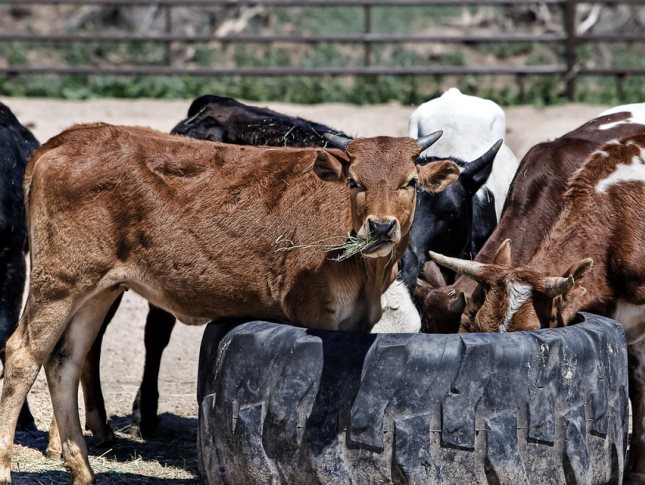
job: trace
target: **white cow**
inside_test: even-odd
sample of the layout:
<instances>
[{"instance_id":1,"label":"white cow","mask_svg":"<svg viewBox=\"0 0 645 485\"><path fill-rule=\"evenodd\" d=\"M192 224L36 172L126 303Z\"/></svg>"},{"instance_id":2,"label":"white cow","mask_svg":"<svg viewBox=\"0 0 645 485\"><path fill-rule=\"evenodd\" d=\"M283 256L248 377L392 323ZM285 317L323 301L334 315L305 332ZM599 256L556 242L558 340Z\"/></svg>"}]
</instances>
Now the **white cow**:
<instances>
[{"instance_id":1,"label":"white cow","mask_svg":"<svg viewBox=\"0 0 645 485\"><path fill-rule=\"evenodd\" d=\"M468 162L484 152L498 140L505 138L506 122L505 114L501 107L493 101L463 94L456 88L451 88L439 97L422 104L411 114L409 126L409 137L418 138L438 130L443 130L443 136L425 153L437 157L449 157ZM477 224L476 215L488 205L493 205L498 223L504 202L512 180L520 163L510 149L504 143L497 154L488 180L475 196L474 205L474 217L473 226Z\"/></svg>"}]
</instances>

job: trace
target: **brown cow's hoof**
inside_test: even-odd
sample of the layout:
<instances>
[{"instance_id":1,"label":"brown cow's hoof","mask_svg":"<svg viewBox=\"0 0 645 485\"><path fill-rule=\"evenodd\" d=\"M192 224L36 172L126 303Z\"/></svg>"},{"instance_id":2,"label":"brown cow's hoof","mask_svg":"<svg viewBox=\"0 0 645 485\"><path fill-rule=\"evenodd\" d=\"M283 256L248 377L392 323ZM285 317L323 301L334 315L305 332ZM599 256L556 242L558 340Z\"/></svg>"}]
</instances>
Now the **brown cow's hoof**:
<instances>
[{"instance_id":1,"label":"brown cow's hoof","mask_svg":"<svg viewBox=\"0 0 645 485\"><path fill-rule=\"evenodd\" d=\"M0 469L0 485L11 485L12 481L11 480L11 475L10 468L2 468L4 469Z\"/></svg>"},{"instance_id":2,"label":"brown cow's hoof","mask_svg":"<svg viewBox=\"0 0 645 485\"><path fill-rule=\"evenodd\" d=\"M61 450L53 449L48 447L45 451L45 455L48 459L56 461L60 461L63 459L62 456L62 452Z\"/></svg>"}]
</instances>

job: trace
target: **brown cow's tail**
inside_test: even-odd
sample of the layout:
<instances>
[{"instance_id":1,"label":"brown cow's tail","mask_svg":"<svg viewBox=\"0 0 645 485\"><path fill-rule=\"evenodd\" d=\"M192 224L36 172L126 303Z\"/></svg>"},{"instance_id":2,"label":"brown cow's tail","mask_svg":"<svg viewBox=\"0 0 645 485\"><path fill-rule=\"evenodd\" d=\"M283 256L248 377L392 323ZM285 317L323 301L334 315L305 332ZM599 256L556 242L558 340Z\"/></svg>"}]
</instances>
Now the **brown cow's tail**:
<instances>
[{"instance_id":1,"label":"brown cow's tail","mask_svg":"<svg viewBox=\"0 0 645 485\"><path fill-rule=\"evenodd\" d=\"M25 209L27 227L29 227L30 221L30 205L31 199L30 195L32 179L35 165L42 156L52 148L46 143L35 151L30 158L27 164L23 180L23 185Z\"/></svg>"}]
</instances>

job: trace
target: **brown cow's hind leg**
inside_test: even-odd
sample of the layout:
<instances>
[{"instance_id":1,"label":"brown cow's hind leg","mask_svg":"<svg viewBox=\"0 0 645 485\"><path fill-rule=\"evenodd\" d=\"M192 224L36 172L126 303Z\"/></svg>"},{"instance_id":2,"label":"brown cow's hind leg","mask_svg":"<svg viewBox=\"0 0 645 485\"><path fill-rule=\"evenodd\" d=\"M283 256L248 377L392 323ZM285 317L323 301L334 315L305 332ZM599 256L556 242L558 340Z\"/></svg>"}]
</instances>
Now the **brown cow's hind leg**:
<instances>
[{"instance_id":1,"label":"brown cow's hind leg","mask_svg":"<svg viewBox=\"0 0 645 485\"><path fill-rule=\"evenodd\" d=\"M52 460L62 460L62 451L59 433L56 421L53 415L52 416L50 423L48 441L48 445L45 451L45 456Z\"/></svg>"},{"instance_id":2,"label":"brown cow's hind leg","mask_svg":"<svg viewBox=\"0 0 645 485\"><path fill-rule=\"evenodd\" d=\"M41 298L36 300L33 290L17 329L6 343L6 364L2 395L0 399L0 484L11 483L10 470L14 436L20 410L41 366L58 340L68 321L72 303L69 299L54 301L48 301Z\"/></svg>"},{"instance_id":3,"label":"brown cow's hind leg","mask_svg":"<svg viewBox=\"0 0 645 485\"><path fill-rule=\"evenodd\" d=\"M101 348L104 334L107 327L117 311L122 299L123 293L121 293L110 307L105 317L100 330L87 356L83 365L81 377L86 414L86 428L92 432L98 446L105 446L111 444L114 438L114 434L111 428L107 423L107 415L101 386L100 369Z\"/></svg>"},{"instance_id":4,"label":"brown cow's hind leg","mask_svg":"<svg viewBox=\"0 0 645 485\"><path fill-rule=\"evenodd\" d=\"M87 300L75 313L48 360L45 367L53 407L60 438L64 463L73 475L73 483L77 485L94 483L95 479L88 460L87 449L81 427L77 404L78 388L81 370L86 357L101 328L105 315L118 294L113 291L106 291Z\"/></svg>"}]
</instances>

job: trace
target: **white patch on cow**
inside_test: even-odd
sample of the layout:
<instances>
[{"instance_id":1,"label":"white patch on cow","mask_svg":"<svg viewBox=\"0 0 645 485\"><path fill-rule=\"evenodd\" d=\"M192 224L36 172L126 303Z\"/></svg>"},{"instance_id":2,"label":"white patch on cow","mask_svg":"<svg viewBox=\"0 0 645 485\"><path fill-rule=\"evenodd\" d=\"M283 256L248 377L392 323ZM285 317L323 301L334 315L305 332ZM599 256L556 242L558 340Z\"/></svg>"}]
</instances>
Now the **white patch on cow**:
<instances>
[{"instance_id":1,"label":"white patch on cow","mask_svg":"<svg viewBox=\"0 0 645 485\"><path fill-rule=\"evenodd\" d=\"M506 312L504 320L499 330L501 332L506 332L511 322L513 316L532 295L532 285L513 282L506 282L507 294L508 295L507 302Z\"/></svg>"},{"instance_id":2,"label":"white patch on cow","mask_svg":"<svg viewBox=\"0 0 645 485\"><path fill-rule=\"evenodd\" d=\"M620 322L623 326L628 344L633 344L645 338L645 332L643 331L645 328L645 305L642 304L638 305L627 302L623 300L618 300L612 318Z\"/></svg>"},{"instance_id":3,"label":"white patch on cow","mask_svg":"<svg viewBox=\"0 0 645 485\"><path fill-rule=\"evenodd\" d=\"M604 124L599 126L598 129L603 130L611 129L624 124L638 124L645 125L645 103L637 103L633 104L618 106L605 111L600 114L599 117L622 112L630 112L630 117L623 120Z\"/></svg>"},{"instance_id":4,"label":"white patch on cow","mask_svg":"<svg viewBox=\"0 0 645 485\"><path fill-rule=\"evenodd\" d=\"M605 193L610 186L625 182L631 182L636 181L641 182L645 182L645 150L641 149L640 156L634 156L632 159L630 164L625 164L623 163L617 164L615 170L607 177L596 184L596 193Z\"/></svg>"},{"instance_id":5,"label":"white patch on cow","mask_svg":"<svg viewBox=\"0 0 645 485\"><path fill-rule=\"evenodd\" d=\"M607 157L609 156L608 152L601 150L597 150L590 155L593 157L601 156L603 157Z\"/></svg>"},{"instance_id":6,"label":"white patch on cow","mask_svg":"<svg viewBox=\"0 0 645 485\"><path fill-rule=\"evenodd\" d=\"M619 145L621 144L620 140L616 139L614 139L607 142L606 141L606 145Z\"/></svg>"},{"instance_id":7,"label":"white patch on cow","mask_svg":"<svg viewBox=\"0 0 645 485\"><path fill-rule=\"evenodd\" d=\"M418 333L421 328L421 318L412 300L408 290L404 283L396 279L381 297L381 301L383 312L381 319L373 326L371 333Z\"/></svg>"}]
</instances>

